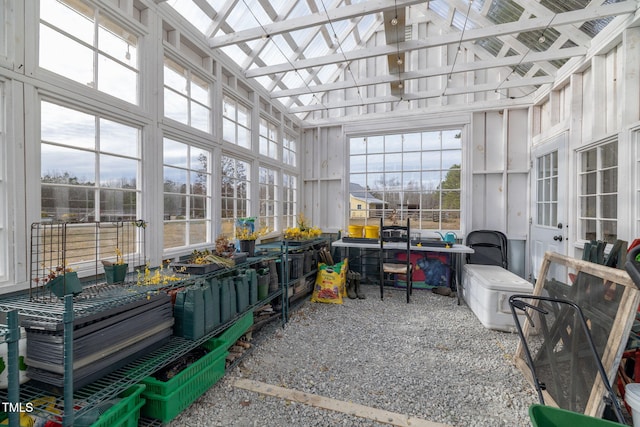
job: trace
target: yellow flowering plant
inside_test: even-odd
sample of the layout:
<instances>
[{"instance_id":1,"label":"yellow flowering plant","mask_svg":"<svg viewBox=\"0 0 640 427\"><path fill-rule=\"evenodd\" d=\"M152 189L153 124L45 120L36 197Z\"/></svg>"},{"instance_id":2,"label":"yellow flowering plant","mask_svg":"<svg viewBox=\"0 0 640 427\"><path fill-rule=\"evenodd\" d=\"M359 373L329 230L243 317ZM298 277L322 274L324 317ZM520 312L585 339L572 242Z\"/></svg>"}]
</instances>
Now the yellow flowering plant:
<instances>
[{"instance_id":1,"label":"yellow flowering plant","mask_svg":"<svg viewBox=\"0 0 640 427\"><path fill-rule=\"evenodd\" d=\"M166 285L183 279L181 277L177 277L174 273L170 273L167 265L166 269L163 262L160 267L152 271L148 262L147 262L143 271L137 269L137 280L136 284L139 286L145 286Z\"/></svg>"},{"instance_id":2,"label":"yellow flowering plant","mask_svg":"<svg viewBox=\"0 0 640 427\"><path fill-rule=\"evenodd\" d=\"M249 227L236 227L235 234L235 238L239 240L255 240L261 237L267 235L271 231L270 228L265 226L259 229L260 230L251 231Z\"/></svg>"},{"instance_id":3,"label":"yellow flowering plant","mask_svg":"<svg viewBox=\"0 0 640 427\"><path fill-rule=\"evenodd\" d=\"M306 218L303 213L299 213L297 221L297 227L291 227L284 230L284 238L288 240L308 240L316 238L321 236L322 232L320 228L313 226L309 225Z\"/></svg>"}]
</instances>

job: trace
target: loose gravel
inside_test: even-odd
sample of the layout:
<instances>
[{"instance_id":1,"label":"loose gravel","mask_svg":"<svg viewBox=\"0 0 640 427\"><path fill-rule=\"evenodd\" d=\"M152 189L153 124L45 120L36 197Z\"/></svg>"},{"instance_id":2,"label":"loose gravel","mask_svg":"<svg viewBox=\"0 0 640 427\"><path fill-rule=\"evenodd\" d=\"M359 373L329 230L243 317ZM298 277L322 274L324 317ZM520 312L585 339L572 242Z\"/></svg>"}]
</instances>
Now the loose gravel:
<instances>
[{"instance_id":1,"label":"loose gravel","mask_svg":"<svg viewBox=\"0 0 640 427\"><path fill-rule=\"evenodd\" d=\"M345 299L342 305L305 302L291 313L290 320L283 328L276 321L257 332L252 351L221 380L170 423L170 427L201 426L305 426L383 426L387 424L237 388L232 384L237 378L245 378L296 390L454 426L495 427L531 426L527 408L537 401L535 391L511 360L519 339L518 335L485 329L464 301L458 306L455 298L437 295L426 290L414 290L411 302L407 305L404 291L386 290L384 300L379 299L379 289L374 286L363 286L367 298L363 300Z\"/></svg>"}]
</instances>

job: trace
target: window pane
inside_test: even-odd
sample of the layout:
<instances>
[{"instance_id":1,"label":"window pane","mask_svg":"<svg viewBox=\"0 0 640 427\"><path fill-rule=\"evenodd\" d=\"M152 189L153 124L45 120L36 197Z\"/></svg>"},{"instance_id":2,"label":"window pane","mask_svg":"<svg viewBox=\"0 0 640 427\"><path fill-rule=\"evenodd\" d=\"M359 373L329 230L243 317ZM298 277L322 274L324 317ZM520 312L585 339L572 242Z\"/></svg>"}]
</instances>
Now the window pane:
<instances>
[{"instance_id":1,"label":"window pane","mask_svg":"<svg viewBox=\"0 0 640 427\"><path fill-rule=\"evenodd\" d=\"M138 76L136 72L116 62L99 54L98 81L97 89L101 91L123 100L134 104L137 103L137 80Z\"/></svg>"},{"instance_id":2,"label":"window pane","mask_svg":"<svg viewBox=\"0 0 640 427\"><path fill-rule=\"evenodd\" d=\"M136 160L106 155L100 155L100 185L104 187L117 188L125 188L136 189L137 169L138 162Z\"/></svg>"},{"instance_id":3,"label":"window pane","mask_svg":"<svg viewBox=\"0 0 640 427\"><path fill-rule=\"evenodd\" d=\"M41 25L40 28L39 51L39 66L92 88L94 84L93 71L93 54L92 50L48 27Z\"/></svg>"},{"instance_id":4,"label":"window pane","mask_svg":"<svg viewBox=\"0 0 640 427\"><path fill-rule=\"evenodd\" d=\"M74 149L42 144L41 151L41 178L42 182L53 183L60 183L72 185L94 185L96 176L95 169L95 153L80 151Z\"/></svg>"},{"instance_id":5,"label":"window pane","mask_svg":"<svg viewBox=\"0 0 640 427\"><path fill-rule=\"evenodd\" d=\"M179 193L186 194L187 187L187 173L185 170L174 168L168 167L164 167L164 192Z\"/></svg>"},{"instance_id":6,"label":"window pane","mask_svg":"<svg viewBox=\"0 0 640 427\"><path fill-rule=\"evenodd\" d=\"M164 93L164 112L165 116L184 124L188 124L188 101L186 97L182 96L177 93L165 88Z\"/></svg>"},{"instance_id":7,"label":"window pane","mask_svg":"<svg viewBox=\"0 0 640 427\"><path fill-rule=\"evenodd\" d=\"M180 167L186 168L188 165L187 161L188 157L188 146L184 144L168 139L164 139L164 149L163 156L165 164Z\"/></svg>"},{"instance_id":8,"label":"window pane","mask_svg":"<svg viewBox=\"0 0 640 427\"><path fill-rule=\"evenodd\" d=\"M100 149L104 152L108 152L133 157L138 157L138 130L129 126L124 125L105 119L100 119Z\"/></svg>"},{"instance_id":9,"label":"window pane","mask_svg":"<svg viewBox=\"0 0 640 427\"><path fill-rule=\"evenodd\" d=\"M46 102L41 102L41 137L43 141L49 142L53 142L80 148L95 149L95 144L96 133L95 126L95 119L93 116L74 110L62 107Z\"/></svg>"}]
</instances>

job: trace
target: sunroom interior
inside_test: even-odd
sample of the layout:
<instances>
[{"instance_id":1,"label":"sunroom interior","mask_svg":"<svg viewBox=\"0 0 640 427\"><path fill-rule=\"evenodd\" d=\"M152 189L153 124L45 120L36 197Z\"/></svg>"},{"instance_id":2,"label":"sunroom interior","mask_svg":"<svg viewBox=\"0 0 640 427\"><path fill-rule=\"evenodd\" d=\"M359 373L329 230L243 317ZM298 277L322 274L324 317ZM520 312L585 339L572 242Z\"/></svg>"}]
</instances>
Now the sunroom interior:
<instances>
[{"instance_id":1,"label":"sunroom interior","mask_svg":"<svg viewBox=\"0 0 640 427\"><path fill-rule=\"evenodd\" d=\"M34 223L57 221L81 222L144 219L146 228L145 254L151 266L212 245L217 236L232 232L237 217L253 217L270 232L262 239L278 239L304 215L306 221L333 235L346 233L350 224L378 224L379 218L410 219L419 233L454 232L461 241L473 229L501 230L509 237L512 272L532 280L545 250L580 257L585 241L631 241L638 235L640 99L638 5L637 1L429 0L340 1L56 0L0 0L2 42L0 46L0 200L0 288L3 293L29 288L30 229Z\"/></svg>"},{"instance_id":2,"label":"sunroom interior","mask_svg":"<svg viewBox=\"0 0 640 427\"><path fill-rule=\"evenodd\" d=\"M237 241L247 222L256 229L257 244L276 249L282 271L288 268L291 230L318 232L329 247L376 225L410 224L411 239L446 240L446 245L464 245L472 231L502 232L508 241L508 272L532 289L551 251L566 259L581 260L594 241L610 254L640 238L640 11L638 0L204 0L0 0L0 339L16 305L21 315L58 322L108 306L120 311L129 297L100 294L87 310L76 294L110 281L106 269L129 259L139 269L129 275L137 285L153 270L216 249L220 241ZM198 338L202 341L231 334L262 305L255 299ZM65 288L45 303L33 289L53 290L54 278L75 272L82 283L78 291ZM289 316L287 280L276 281L265 302L279 301L283 327ZM74 407L73 393L86 384L63 383L65 415L87 409ZM160 288L134 304L175 304ZM97 400L118 395L130 384L113 382ZM175 331L171 311L162 329L164 344ZM57 371L55 381L74 377L72 363ZM349 276L370 285L364 265ZM639 296L637 292L624 303L633 317ZM179 336L183 353L200 342ZM637 291L620 271L614 282ZM630 318L616 338L622 343L631 327ZM15 382L9 378L9 401L15 402ZM159 359L165 364L177 357L170 351ZM5 335L16 342L15 327Z\"/></svg>"}]
</instances>

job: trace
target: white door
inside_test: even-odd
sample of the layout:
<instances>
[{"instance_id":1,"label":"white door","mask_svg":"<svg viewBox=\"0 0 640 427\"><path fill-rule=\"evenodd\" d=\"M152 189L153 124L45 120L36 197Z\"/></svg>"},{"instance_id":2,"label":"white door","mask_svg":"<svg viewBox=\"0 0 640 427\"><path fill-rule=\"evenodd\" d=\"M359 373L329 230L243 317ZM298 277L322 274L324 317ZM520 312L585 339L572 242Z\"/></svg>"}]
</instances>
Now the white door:
<instances>
[{"instance_id":1,"label":"white door","mask_svg":"<svg viewBox=\"0 0 640 427\"><path fill-rule=\"evenodd\" d=\"M532 193L530 246L532 277L536 280L546 251L556 252L565 255L567 254L567 211L566 207L567 187L566 133L562 133L533 149L532 156L533 160ZM566 281L566 271L553 271L553 265L548 277L553 277L561 281Z\"/></svg>"}]
</instances>

